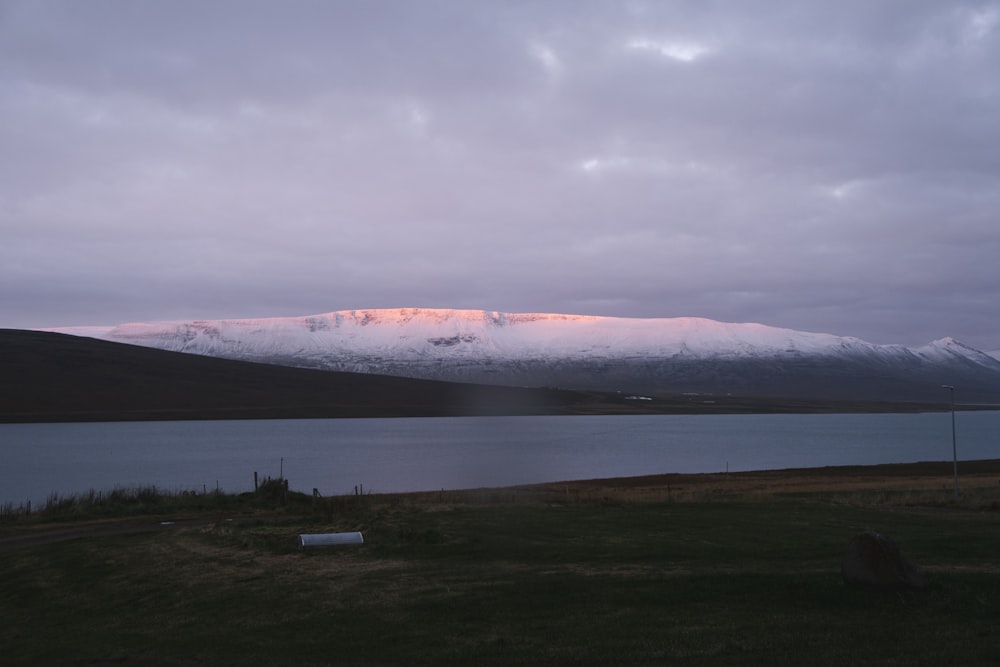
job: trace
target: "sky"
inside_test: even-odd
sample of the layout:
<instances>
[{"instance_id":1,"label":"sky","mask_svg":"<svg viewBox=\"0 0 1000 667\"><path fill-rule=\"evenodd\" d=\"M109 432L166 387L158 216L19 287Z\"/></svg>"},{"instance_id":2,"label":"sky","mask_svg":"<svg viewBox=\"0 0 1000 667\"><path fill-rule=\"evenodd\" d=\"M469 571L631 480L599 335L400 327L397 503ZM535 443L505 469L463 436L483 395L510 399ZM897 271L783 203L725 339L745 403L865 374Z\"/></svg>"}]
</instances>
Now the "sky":
<instances>
[{"instance_id":1,"label":"sky","mask_svg":"<svg viewBox=\"0 0 1000 667\"><path fill-rule=\"evenodd\" d=\"M922 0L561 2L521 1L0 0L0 328L37 328L141 321L294 316L363 308L428 307L640 317L702 317L859 337L874 343L920 345L949 335L984 351L1000 348L1000 2Z\"/></svg>"}]
</instances>

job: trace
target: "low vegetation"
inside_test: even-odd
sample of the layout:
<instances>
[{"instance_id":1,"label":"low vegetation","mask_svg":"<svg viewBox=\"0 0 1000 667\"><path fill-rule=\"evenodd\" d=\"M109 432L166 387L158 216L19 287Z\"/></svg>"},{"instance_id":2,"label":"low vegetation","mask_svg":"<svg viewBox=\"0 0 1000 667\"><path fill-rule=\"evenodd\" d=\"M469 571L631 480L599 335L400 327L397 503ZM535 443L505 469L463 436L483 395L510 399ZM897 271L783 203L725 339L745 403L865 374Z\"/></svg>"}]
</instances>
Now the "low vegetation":
<instances>
[{"instance_id":1,"label":"low vegetation","mask_svg":"<svg viewBox=\"0 0 1000 667\"><path fill-rule=\"evenodd\" d=\"M279 665L746 664L993 664L1000 646L1000 534L997 530L1000 472L995 461L965 466L961 499L954 500L948 466L897 466L602 480L503 489L323 498L288 490L282 480L270 480L251 494L164 494L151 489L57 499L30 513L10 512L0 527L0 636L5 664ZM839 578L839 561L850 538L866 528L889 534L930 582L924 591L881 591L847 588ZM296 537L303 532L362 531L365 544L301 550Z\"/></svg>"}]
</instances>

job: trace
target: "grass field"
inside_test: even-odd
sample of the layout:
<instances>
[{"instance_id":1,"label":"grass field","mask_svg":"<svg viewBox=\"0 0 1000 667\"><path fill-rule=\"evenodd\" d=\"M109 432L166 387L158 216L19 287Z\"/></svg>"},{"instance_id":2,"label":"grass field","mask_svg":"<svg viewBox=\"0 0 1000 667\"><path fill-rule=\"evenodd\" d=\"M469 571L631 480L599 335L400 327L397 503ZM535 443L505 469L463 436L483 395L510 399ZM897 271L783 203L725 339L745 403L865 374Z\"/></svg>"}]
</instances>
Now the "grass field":
<instances>
[{"instance_id":1,"label":"grass field","mask_svg":"<svg viewBox=\"0 0 1000 667\"><path fill-rule=\"evenodd\" d=\"M4 664L267 665L734 665L773 664L996 665L1000 646L1000 463L963 464L961 501L953 500L949 465L937 464L603 480L477 491L315 499L293 492L285 502L276 494L165 500L141 494L117 508L88 508L64 498L60 510L9 519L0 526L0 638ZM849 588L840 581L839 564L848 540L866 528L889 534L929 581L925 591L877 591ZM302 550L296 545L298 533L362 530L366 544ZM11 541L29 536L61 535L60 541ZM123 535L114 528L158 528Z\"/></svg>"}]
</instances>

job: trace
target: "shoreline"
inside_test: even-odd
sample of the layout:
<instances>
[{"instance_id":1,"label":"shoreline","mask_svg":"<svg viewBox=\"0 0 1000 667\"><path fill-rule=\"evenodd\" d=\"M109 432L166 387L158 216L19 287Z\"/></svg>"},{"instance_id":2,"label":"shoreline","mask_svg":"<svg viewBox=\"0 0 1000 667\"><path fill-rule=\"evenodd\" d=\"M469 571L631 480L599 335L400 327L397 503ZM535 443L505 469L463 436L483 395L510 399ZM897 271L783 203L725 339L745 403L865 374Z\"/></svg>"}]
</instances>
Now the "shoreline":
<instances>
[{"instance_id":1,"label":"shoreline","mask_svg":"<svg viewBox=\"0 0 1000 667\"><path fill-rule=\"evenodd\" d=\"M533 492L600 490L650 490L654 489L697 490L725 489L735 494L767 489L775 493L830 492L870 489L942 489L952 492L954 478L952 460L938 460L901 463L864 464L695 473L661 473L645 475L563 480L512 485L469 487L437 490L383 491L364 494L367 499L394 498L417 498L429 496L458 496L469 494L500 492L522 493ZM957 461L960 490L1000 485L1000 458ZM223 491L222 496L240 496L254 493L250 491ZM323 496L329 498L355 498L357 493ZM290 487L288 491L305 494L303 490ZM73 496L55 494L64 500ZM205 491L205 496L217 492Z\"/></svg>"},{"instance_id":2,"label":"shoreline","mask_svg":"<svg viewBox=\"0 0 1000 667\"><path fill-rule=\"evenodd\" d=\"M844 503L858 502L919 511L997 511L996 502L981 504L976 492L984 489L995 490L1000 484L1000 459L959 461L960 498L952 498L952 461L795 468L723 473L670 473L640 476L558 481L534 484L447 490L379 493L363 496L365 504L411 505L420 506L505 504L528 505L539 503L550 505L589 503L624 506L655 503L716 502L756 503L781 499L840 496ZM0 551L76 539L159 531L248 518L239 512L206 509L199 511L181 511L76 520L67 519L0 522ZM329 496L330 501L359 501L356 496ZM238 497L247 494L223 494ZM289 489L303 496L301 490Z\"/></svg>"},{"instance_id":3,"label":"shoreline","mask_svg":"<svg viewBox=\"0 0 1000 667\"><path fill-rule=\"evenodd\" d=\"M237 421L258 421L292 419L375 419L461 417L555 417L681 415L788 414L912 414L951 412L951 406L937 403L806 400L767 398L725 397L701 404L684 396L658 396L649 403L640 404L602 399L569 406L515 410L480 411L419 408L415 409L385 407L354 410L345 414L339 407L323 406L282 406L230 408L112 409L80 410L44 410L0 413L0 424L82 424L102 422ZM955 412L1000 412L1000 404L970 403L955 406Z\"/></svg>"},{"instance_id":4,"label":"shoreline","mask_svg":"<svg viewBox=\"0 0 1000 667\"><path fill-rule=\"evenodd\" d=\"M953 461L941 461L831 466L731 472L695 473L666 473L641 476L571 480L485 489L564 493L605 492L626 492L639 495L714 494L738 495L755 493L772 495L786 493L839 492L874 490L894 491L901 490L924 491L942 489L951 492L953 487ZM1000 486L1000 459L958 461L959 490ZM432 494L437 492L414 492L418 494Z\"/></svg>"},{"instance_id":5,"label":"shoreline","mask_svg":"<svg viewBox=\"0 0 1000 667\"><path fill-rule=\"evenodd\" d=\"M671 494L679 492L743 494L753 492L763 493L832 492L878 489L891 490L896 489L923 490L942 488L953 489L953 462L949 460L768 469L728 472L670 473L602 478L574 479L532 483L433 490L389 491L371 493L365 497L418 498L444 495L457 497L472 494L509 493L525 495L559 492L564 493L626 492L653 495ZM971 488L1000 485L1000 458L958 461L959 485ZM237 496L248 492L232 491L223 494ZM13 507L17 503L12 501L5 504ZM305 491L291 487L292 491ZM329 497L351 497L334 495Z\"/></svg>"},{"instance_id":6,"label":"shoreline","mask_svg":"<svg viewBox=\"0 0 1000 667\"><path fill-rule=\"evenodd\" d=\"M343 414L326 406L290 406L254 408L98 410L15 412L0 413L0 424L103 423L132 422L211 421L252 421L314 419L349 420L358 419L433 418L455 417L590 416L639 416L769 414L905 414L946 413L951 411L951 406L943 404L898 402L841 402L821 400L800 400L732 398L701 404L680 397L658 397L650 404L596 403L581 403L572 408L501 411L398 410L380 409ZM954 407L956 413L1000 411L1000 404L961 404Z\"/></svg>"},{"instance_id":7,"label":"shoreline","mask_svg":"<svg viewBox=\"0 0 1000 667\"><path fill-rule=\"evenodd\" d=\"M934 475L943 469L951 476L953 461L943 460L935 460L894 463L835 465L808 467L799 467L704 473L668 473L610 478L595 478L587 480L570 480L569 483L590 483L600 481L620 481L626 485L673 478L702 478L717 477L734 479L743 478L769 477L838 478L846 476L855 476L877 478L920 477ZM971 469L971 474L1000 474L1000 458L958 460L960 471L963 466Z\"/></svg>"}]
</instances>

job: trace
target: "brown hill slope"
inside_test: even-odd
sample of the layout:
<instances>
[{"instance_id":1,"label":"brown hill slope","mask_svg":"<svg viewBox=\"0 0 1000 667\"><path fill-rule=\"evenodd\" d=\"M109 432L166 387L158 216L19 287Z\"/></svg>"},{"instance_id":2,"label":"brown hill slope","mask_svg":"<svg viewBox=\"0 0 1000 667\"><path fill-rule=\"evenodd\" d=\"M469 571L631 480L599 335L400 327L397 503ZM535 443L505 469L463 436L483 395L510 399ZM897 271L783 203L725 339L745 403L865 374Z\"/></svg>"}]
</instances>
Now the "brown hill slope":
<instances>
[{"instance_id":1,"label":"brown hill slope","mask_svg":"<svg viewBox=\"0 0 1000 667\"><path fill-rule=\"evenodd\" d=\"M55 333L0 329L0 422L97 421L193 419L320 418L430 416L624 414L795 412L903 412L946 408L942 405L757 398L687 395L657 396L641 400L609 392L555 390L454 383L397 377L313 370L184 354Z\"/></svg>"},{"instance_id":2,"label":"brown hill slope","mask_svg":"<svg viewBox=\"0 0 1000 667\"><path fill-rule=\"evenodd\" d=\"M601 397L585 393L470 385L381 376L318 371L236 361L169 352L54 333L0 329L0 422L170 419L425 416L500 414L572 414Z\"/></svg>"}]
</instances>

